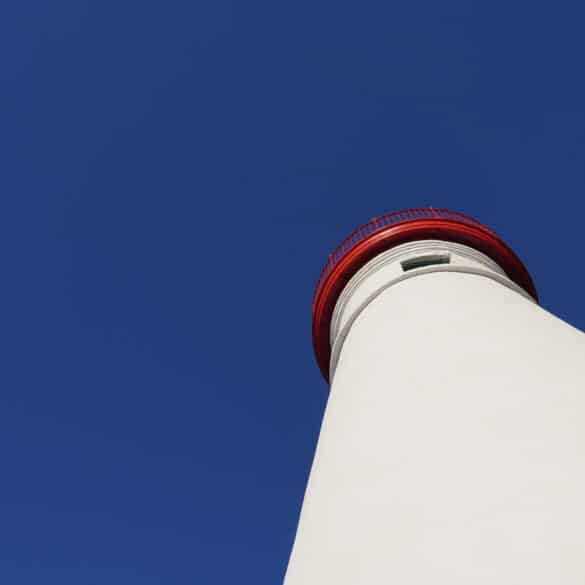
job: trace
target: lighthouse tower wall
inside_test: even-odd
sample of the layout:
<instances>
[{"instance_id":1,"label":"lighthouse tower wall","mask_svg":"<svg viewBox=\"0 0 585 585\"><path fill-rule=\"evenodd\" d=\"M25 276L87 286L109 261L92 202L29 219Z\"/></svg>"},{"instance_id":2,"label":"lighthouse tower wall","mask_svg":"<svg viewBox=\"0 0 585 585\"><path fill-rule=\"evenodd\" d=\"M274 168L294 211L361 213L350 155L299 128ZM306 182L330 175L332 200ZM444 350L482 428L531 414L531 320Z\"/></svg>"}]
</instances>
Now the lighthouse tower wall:
<instances>
[{"instance_id":1,"label":"lighthouse tower wall","mask_svg":"<svg viewBox=\"0 0 585 585\"><path fill-rule=\"evenodd\" d=\"M339 299L332 322L331 390L285 582L286 585L380 585L384 583L472 585L551 585L583 585L585 581L585 335L539 307L494 262L473 250L443 242L416 243L378 256L356 274Z\"/></svg>"}]
</instances>

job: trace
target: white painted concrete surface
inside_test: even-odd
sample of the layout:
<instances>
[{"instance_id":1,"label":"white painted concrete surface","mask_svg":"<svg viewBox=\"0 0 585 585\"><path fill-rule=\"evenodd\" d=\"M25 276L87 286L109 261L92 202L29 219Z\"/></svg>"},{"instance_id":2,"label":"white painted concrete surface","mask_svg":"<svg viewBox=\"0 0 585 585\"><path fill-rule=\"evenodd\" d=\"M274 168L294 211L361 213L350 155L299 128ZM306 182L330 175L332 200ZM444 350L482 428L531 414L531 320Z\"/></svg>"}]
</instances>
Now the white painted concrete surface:
<instances>
[{"instance_id":1,"label":"white painted concrete surface","mask_svg":"<svg viewBox=\"0 0 585 585\"><path fill-rule=\"evenodd\" d=\"M370 302L360 308L343 341L285 581L285 585L585 585L585 335L556 318L501 281L501 270L477 256L469 258L459 249L460 271L417 269L422 272L384 288L377 280L362 297ZM348 315L363 303L345 306ZM426 253L435 243L414 252Z\"/></svg>"}]
</instances>

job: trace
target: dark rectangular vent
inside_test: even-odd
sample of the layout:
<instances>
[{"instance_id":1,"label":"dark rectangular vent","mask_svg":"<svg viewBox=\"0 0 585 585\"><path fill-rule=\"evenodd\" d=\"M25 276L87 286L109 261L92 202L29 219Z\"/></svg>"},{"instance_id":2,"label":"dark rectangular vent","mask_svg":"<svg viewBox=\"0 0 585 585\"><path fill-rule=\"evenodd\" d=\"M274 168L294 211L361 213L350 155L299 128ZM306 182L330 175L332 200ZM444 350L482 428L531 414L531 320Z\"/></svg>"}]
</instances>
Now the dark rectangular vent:
<instances>
[{"instance_id":1,"label":"dark rectangular vent","mask_svg":"<svg viewBox=\"0 0 585 585\"><path fill-rule=\"evenodd\" d=\"M449 254L433 254L431 255L419 256L402 261L401 264L403 271L407 271L432 265L445 264L451 263Z\"/></svg>"}]
</instances>

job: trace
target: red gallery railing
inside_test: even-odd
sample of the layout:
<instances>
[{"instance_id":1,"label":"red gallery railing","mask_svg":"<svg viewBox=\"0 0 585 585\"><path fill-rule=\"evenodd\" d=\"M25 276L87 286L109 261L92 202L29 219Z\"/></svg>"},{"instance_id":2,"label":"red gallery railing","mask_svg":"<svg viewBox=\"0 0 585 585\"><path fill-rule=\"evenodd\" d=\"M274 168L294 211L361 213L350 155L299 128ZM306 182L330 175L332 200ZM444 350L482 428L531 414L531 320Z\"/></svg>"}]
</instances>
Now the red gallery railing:
<instances>
[{"instance_id":1,"label":"red gallery railing","mask_svg":"<svg viewBox=\"0 0 585 585\"><path fill-rule=\"evenodd\" d=\"M315 294L317 296L323 284L338 262L348 250L377 230L394 224L406 222L411 220L428 219L440 219L451 220L475 226L495 236L495 233L473 218L464 214L440 208L412 208L383 215L372 219L368 222L357 228L346 238L342 242L330 255L318 278Z\"/></svg>"}]
</instances>

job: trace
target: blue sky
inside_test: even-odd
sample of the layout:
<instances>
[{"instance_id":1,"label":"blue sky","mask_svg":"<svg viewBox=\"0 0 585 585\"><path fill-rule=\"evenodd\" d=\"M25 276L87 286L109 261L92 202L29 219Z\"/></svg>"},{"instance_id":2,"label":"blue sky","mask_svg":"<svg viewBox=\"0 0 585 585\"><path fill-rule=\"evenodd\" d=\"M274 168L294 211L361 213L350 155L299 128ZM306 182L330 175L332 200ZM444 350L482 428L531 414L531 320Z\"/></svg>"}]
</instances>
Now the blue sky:
<instances>
[{"instance_id":1,"label":"blue sky","mask_svg":"<svg viewBox=\"0 0 585 585\"><path fill-rule=\"evenodd\" d=\"M528 265L545 307L584 329L582 258L585 170L584 6L582 2L362 1L299 0L295 2L207 0L166 2L57 0L4 3L0 11L0 112L2 285L0 289L2 364L0 371L0 582L15 585L276 584L284 573L328 391L313 360L310 337L310 304L314 283L327 254L352 228L373 216L404 207L426 205L448 207L474 215L500 233Z\"/></svg>"}]
</instances>

